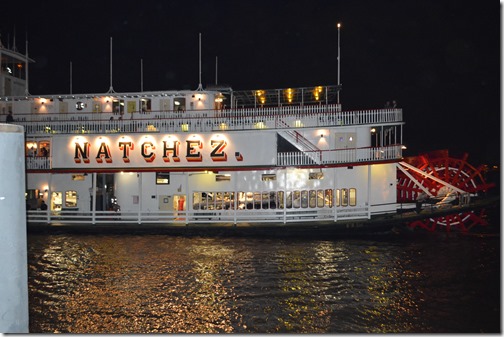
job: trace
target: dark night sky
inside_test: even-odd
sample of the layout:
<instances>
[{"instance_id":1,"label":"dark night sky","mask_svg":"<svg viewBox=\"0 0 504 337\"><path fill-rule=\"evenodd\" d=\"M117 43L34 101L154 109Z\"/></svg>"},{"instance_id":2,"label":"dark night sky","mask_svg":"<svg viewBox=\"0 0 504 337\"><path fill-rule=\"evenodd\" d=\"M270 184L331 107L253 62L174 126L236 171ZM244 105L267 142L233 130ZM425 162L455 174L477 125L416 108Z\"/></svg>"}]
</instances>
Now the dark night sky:
<instances>
[{"instance_id":1,"label":"dark night sky","mask_svg":"<svg viewBox=\"0 0 504 337\"><path fill-rule=\"evenodd\" d=\"M404 143L408 146L405 156L438 149L449 149L452 154L468 152L471 164L500 162L501 93L500 82L501 5L494 1L482 1L469 5L457 0L383 0L239 1L235 0L155 1L37 1L27 6L11 1L3 4L0 25L3 44L11 46L15 30L17 49L24 53L26 34L29 42L29 56L37 62L30 66L30 94L62 94L70 92L70 65L72 61L74 93L105 93L110 87L110 38L113 37L113 87L116 92L140 91L140 60L143 59L144 90L196 89L198 85L198 34L202 32L202 81L204 86L215 82L215 57L218 56L218 79L220 84L227 83L235 90L278 88L337 84L337 22L342 22L341 39L341 101L345 110L383 107L387 100L397 100L405 115Z\"/></svg>"}]
</instances>

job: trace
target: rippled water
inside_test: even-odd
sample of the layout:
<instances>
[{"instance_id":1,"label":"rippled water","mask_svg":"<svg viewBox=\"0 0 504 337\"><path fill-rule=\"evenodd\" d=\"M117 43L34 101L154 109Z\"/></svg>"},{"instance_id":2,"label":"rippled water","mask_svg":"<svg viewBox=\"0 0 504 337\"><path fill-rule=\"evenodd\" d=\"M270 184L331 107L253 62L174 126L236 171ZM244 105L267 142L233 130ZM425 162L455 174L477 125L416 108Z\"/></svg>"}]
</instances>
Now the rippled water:
<instances>
[{"instance_id":1,"label":"rippled water","mask_svg":"<svg viewBox=\"0 0 504 337\"><path fill-rule=\"evenodd\" d=\"M392 234L338 240L196 237L174 237L163 235L124 235L30 234L28 244L29 262L30 332L114 333L167 332L262 332L335 332L500 332L500 237L496 235L467 235L438 233L416 235Z\"/></svg>"}]
</instances>

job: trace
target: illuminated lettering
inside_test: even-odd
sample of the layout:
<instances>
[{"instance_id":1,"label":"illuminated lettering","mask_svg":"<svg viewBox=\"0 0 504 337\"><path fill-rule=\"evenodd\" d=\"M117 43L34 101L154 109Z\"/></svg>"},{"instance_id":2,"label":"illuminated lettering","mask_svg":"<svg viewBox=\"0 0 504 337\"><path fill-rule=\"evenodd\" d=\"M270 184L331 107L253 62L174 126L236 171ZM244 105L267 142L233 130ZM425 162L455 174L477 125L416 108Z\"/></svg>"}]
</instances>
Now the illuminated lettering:
<instances>
[{"instance_id":1,"label":"illuminated lettering","mask_svg":"<svg viewBox=\"0 0 504 337\"><path fill-rule=\"evenodd\" d=\"M134 150L134 144L131 142L119 142L119 149L122 150L122 158L125 163L129 163L130 161L129 155L130 153L130 149L133 150Z\"/></svg>"},{"instance_id":2,"label":"illuminated lettering","mask_svg":"<svg viewBox=\"0 0 504 337\"><path fill-rule=\"evenodd\" d=\"M223 151L227 144L224 140L211 140L211 146L213 149L211 152L210 156L213 161L227 161L227 154Z\"/></svg>"},{"instance_id":3,"label":"illuminated lettering","mask_svg":"<svg viewBox=\"0 0 504 337\"><path fill-rule=\"evenodd\" d=\"M187 161L192 162L200 162L202 161L202 157L201 152L197 149L202 149L203 145L200 140L187 140L186 142L187 146L186 151L186 157Z\"/></svg>"},{"instance_id":4,"label":"illuminated lettering","mask_svg":"<svg viewBox=\"0 0 504 337\"><path fill-rule=\"evenodd\" d=\"M89 142L84 142L83 146L82 148L80 143L75 143L75 147L74 158L75 163L79 163L83 162L84 163L88 163L90 162L89 155L90 146ZM81 158L82 156L82 160L81 162Z\"/></svg>"},{"instance_id":5,"label":"illuminated lettering","mask_svg":"<svg viewBox=\"0 0 504 337\"><path fill-rule=\"evenodd\" d=\"M155 147L152 142L143 142L141 146L141 154L147 163L152 162L153 162L156 156L154 152L152 151L148 152L149 148L153 150L155 150Z\"/></svg>"},{"instance_id":6,"label":"illuminated lettering","mask_svg":"<svg viewBox=\"0 0 504 337\"><path fill-rule=\"evenodd\" d=\"M179 148L180 142L178 141L173 141L173 145L174 146L170 147L167 145L168 141L163 141L163 160L166 162L170 162L169 155L170 152L172 154L172 158L174 162L180 162L179 152Z\"/></svg>"},{"instance_id":7,"label":"illuminated lettering","mask_svg":"<svg viewBox=\"0 0 504 337\"><path fill-rule=\"evenodd\" d=\"M96 156L96 161L99 163L103 163L103 157L107 163L112 163L112 160L109 146L104 142L103 141L100 145L99 149Z\"/></svg>"}]
</instances>

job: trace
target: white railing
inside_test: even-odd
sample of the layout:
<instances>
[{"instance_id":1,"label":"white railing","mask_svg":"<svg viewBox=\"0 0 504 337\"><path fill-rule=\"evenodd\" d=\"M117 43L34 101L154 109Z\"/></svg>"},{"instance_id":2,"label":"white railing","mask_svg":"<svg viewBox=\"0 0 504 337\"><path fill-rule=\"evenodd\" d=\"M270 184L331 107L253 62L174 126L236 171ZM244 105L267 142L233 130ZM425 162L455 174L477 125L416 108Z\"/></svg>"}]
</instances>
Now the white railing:
<instances>
[{"instance_id":1,"label":"white railing","mask_svg":"<svg viewBox=\"0 0 504 337\"><path fill-rule=\"evenodd\" d=\"M211 210L189 211L156 211L140 212L136 211L126 212L101 211L89 212L83 212L74 210L52 211L31 210L27 211L27 221L31 224L93 224L164 224L172 226L182 226L201 223L235 224L244 223L278 223L283 224L299 222L309 222L355 220L363 220L370 219L371 214L367 206L357 207L305 208L258 210Z\"/></svg>"},{"instance_id":2,"label":"white railing","mask_svg":"<svg viewBox=\"0 0 504 337\"><path fill-rule=\"evenodd\" d=\"M322 165L337 164L344 164L359 162L382 161L397 160L402 158L402 145L393 145L392 146L376 147L371 147L351 149L327 150L322 150L314 152L309 151L305 152L285 152L277 154L277 166L307 166L314 165L313 157L317 156L321 159L317 163Z\"/></svg>"},{"instance_id":3,"label":"white railing","mask_svg":"<svg viewBox=\"0 0 504 337\"><path fill-rule=\"evenodd\" d=\"M277 154L277 166L310 166L315 165L348 164L362 162L370 162L396 160L402 158L402 149L401 145L391 145L393 146L359 148L355 149L326 150L293 152L282 152ZM52 169L51 156L45 157L38 157L26 156L25 161L26 169L31 170L47 170Z\"/></svg>"},{"instance_id":4,"label":"white railing","mask_svg":"<svg viewBox=\"0 0 504 337\"><path fill-rule=\"evenodd\" d=\"M87 133L171 132L180 132L183 127L193 132L209 132L219 130L281 129L305 127L321 127L392 123L402 122L402 109L385 109L358 111L338 111L336 104L327 106L295 106L289 107L232 109L224 111L207 110L203 111L193 111L185 113L171 113L159 112L151 117L139 114L123 120L103 118L106 113L97 113L69 118L69 114L54 114L50 115L36 114L17 116L15 123L24 126L27 135L60 133L64 134Z\"/></svg>"}]
</instances>

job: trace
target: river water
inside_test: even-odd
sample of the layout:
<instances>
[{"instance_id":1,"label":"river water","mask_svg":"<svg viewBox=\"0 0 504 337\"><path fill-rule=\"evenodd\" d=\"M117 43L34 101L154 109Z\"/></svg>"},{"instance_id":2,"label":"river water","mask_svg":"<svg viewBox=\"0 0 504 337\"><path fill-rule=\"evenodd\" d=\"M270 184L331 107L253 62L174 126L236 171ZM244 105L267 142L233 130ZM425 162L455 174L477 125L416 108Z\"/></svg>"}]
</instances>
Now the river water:
<instances>
[{"instance_id":1,"label":"river water","mask_svg":"<svg viewBox=\"0 0 504 337\"><path fill-rule=\"evenodd\" d=\"M30 333L185 333L249 332L356 333L408 332L421 333L501 333L500 234L390 233L337 239L314 238L306 239L297 238L281 239L254 237L190 237L153 234L28 234Z\"/></svg>"}]
</instances>

